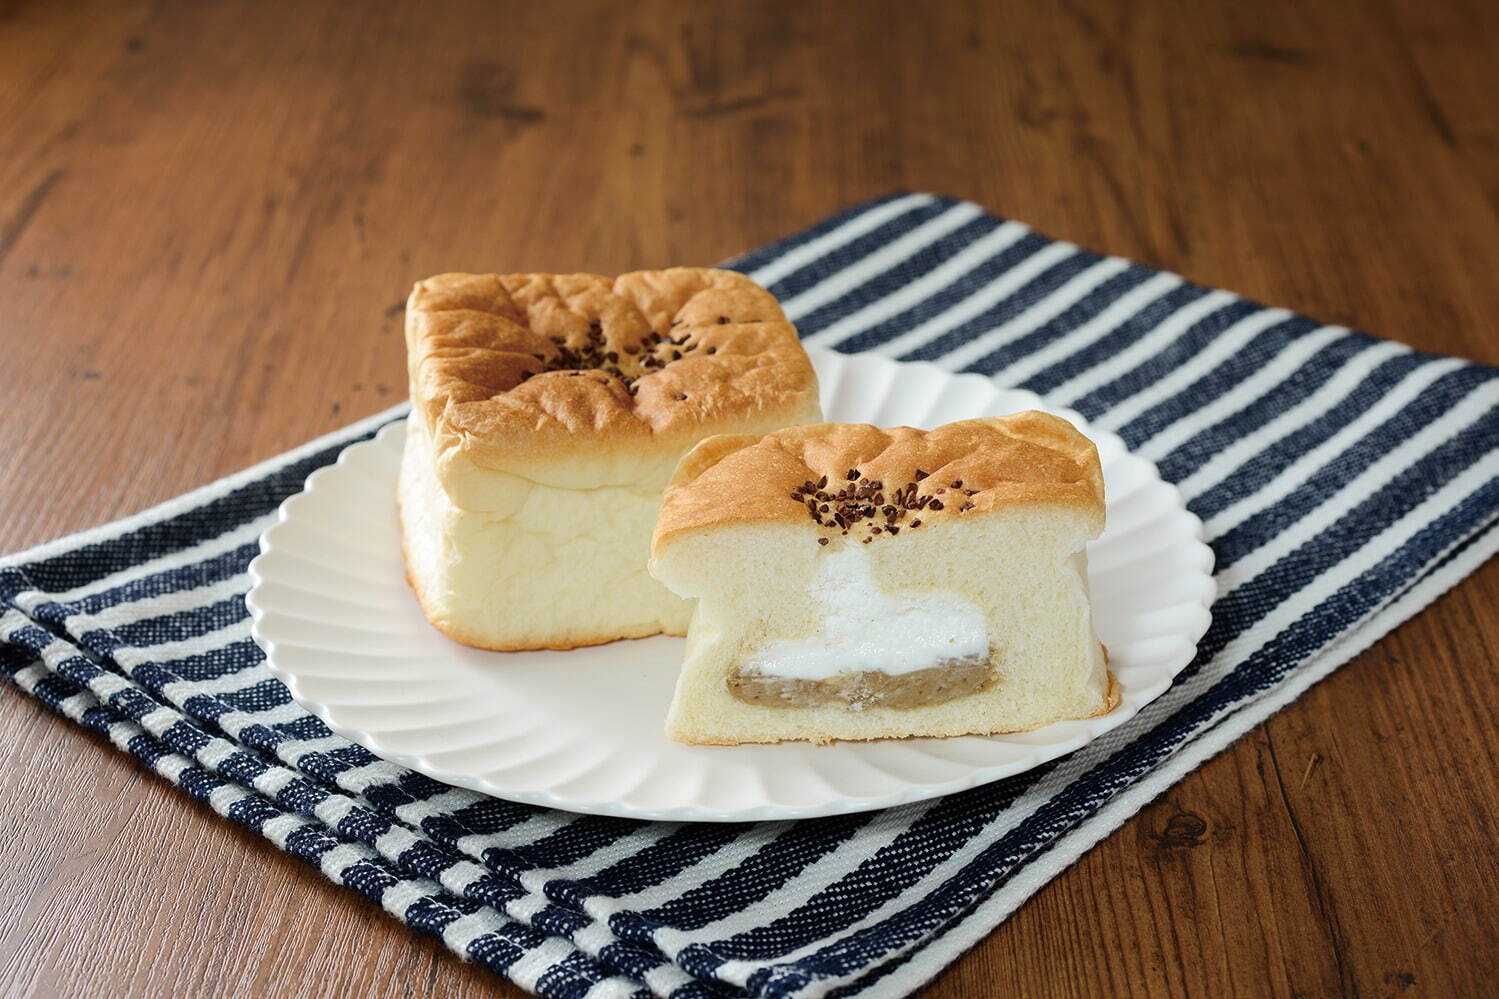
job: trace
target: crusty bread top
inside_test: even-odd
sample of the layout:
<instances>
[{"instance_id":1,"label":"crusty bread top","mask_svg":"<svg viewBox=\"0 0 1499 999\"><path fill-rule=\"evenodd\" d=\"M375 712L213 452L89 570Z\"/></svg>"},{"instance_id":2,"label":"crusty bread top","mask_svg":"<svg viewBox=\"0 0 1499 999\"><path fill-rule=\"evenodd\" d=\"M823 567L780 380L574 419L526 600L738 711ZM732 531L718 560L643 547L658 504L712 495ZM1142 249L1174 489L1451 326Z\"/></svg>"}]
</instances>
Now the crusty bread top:
<instances>
[{"instance_id":1,"label":"crusty bread top","mask_svg":"<svg viewBox=\"0 0 1499 999\"><path fill-rule=\"evenodd\" d=\"M792 427L765 436L723 435L704 440L683 458L666 492L653 539L653 553L684 533L729 523L784 522L803 524L823 539L843 535L873 540L944 518L961 518L1020 505L1063 505L1079 507L1093 518L1095 536L1102 529L1104 512L1103 480L1096 446L1068 422L1037 410L1007 416L959 421L928 431L905 427L884 430L868 425L826 423Z\"/></svg>"},{"instance_id":2,"label":"crusty bread top","mask_svg":"<svg viewBox=\"0 0 1499 999\"><path fill-rule=\"evenodd\" d=\"M730 430L770 430L816 414L816 377L794 329L771 294L741 274L705 267L628 273L615 278L589 274L438 275L415 285L405 314L409 378L414 411L431 432L440 466L454 449L470 464L525 473L529 467L584 461L592 454L613 458L670 453L673 459L703 435Z\"/></svg>"}]
</instances>

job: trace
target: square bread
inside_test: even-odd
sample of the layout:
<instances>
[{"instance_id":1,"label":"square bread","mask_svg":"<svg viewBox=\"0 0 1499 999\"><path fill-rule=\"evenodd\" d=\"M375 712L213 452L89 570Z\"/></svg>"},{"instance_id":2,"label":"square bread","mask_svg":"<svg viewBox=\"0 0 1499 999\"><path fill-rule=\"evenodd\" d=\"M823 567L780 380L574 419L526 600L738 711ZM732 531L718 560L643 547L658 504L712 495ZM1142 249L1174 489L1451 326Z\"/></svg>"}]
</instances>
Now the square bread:
<instances>
[{"instance_id":1,"label":"square bread","mask_svg":"<svg viewBox=\"0 0 1499 999\"><path fill-rule=\"evenodd\" d=\"M665 731L673 740L706 744L850 740L1013 732L1107 712L1118 701L1091 618L1085 548L1104 524L1103 478L1095 445L1064 420L1035 411L953 423L931 431L839 424L801 426L762 436L724 436L706 440L686 456L667 491L653 539L651 573L681 597L698 601Z\"/></svg>"},{"instance_id":2,"label":"square bread","mask_svg":"<svg viewBox=\"0 0 1499 999\"><path fill-rule=\"evenodd\" d=\"M591 274L439 275L416 284L407 303L406 332L412 410L400 476L399 501L407 575L429 622L460 643L493 649L569 648L661 633L684 634L691 607L647 573L650 538L664 488L680 458L704 437L726 433L761 433L820 419L817 384L809 359L773 296L740 273L706 268L674 268L605 277Z\"/></svg>"}]
</instances>

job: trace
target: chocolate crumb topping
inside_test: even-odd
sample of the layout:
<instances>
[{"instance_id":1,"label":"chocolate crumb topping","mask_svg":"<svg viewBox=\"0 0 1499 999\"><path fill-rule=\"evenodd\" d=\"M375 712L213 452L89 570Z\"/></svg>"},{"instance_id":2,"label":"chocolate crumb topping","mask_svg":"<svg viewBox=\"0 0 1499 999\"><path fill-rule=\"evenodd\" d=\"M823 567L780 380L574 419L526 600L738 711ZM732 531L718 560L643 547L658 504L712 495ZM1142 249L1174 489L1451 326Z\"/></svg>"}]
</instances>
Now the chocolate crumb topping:
<instances>
[{"instance_id":1,"label":"chocolate crumb topping","mask_svg":"<svg viewBox=\"0 0 1499 999\"><path fill-rule=\"evenodd\" d=\"M588 320L585 340L580 343L570 343L559 337L552 337L555 354L533 353L528 355L538 363L537 369L527 371L521 381L546 372L566 372L571 376L592 370L619 380L635 396L634 385L640 378L688 356L701 347L692 341L691 332L684 332L679 336L671 336L655 331L646 334L639 343L622 345L612 350L607 345L602 319ZM633 372L621 367L622 356L627 359L639 359ZM702 348L706 354L717 354L717 346ZM685 324L681 318L672 320L673 329ZM728 317L720 317L719 323L729 323ZM632 360L625 360L627 366L632 364Z\"/></svg>"},{"instance_id":2,"label":"chocolate crumb topping","mask_svg":"<svg viewBox=\"0 0 1499 999\"><path fill-rule=\"evenodd\" d=\"M878 535L897 536L902 527L917 528L924 523L919 515L923 510L942 511L947 505L935 493L945 493L949 487L938 487L931 493L922 494L918 483L929 475L918 468L909 481L889 489L884 481L872 479L855 467L846 471L840 488L830 489L828 475L820 475L816 483L809 478L787 493L790 499L805 506L809 516L819 527L837 529L843 536L855 531L863 535L860 539L865 544ZM973 508L973 503L964 503L963 511Z\"/></svg>"}]
</instances>

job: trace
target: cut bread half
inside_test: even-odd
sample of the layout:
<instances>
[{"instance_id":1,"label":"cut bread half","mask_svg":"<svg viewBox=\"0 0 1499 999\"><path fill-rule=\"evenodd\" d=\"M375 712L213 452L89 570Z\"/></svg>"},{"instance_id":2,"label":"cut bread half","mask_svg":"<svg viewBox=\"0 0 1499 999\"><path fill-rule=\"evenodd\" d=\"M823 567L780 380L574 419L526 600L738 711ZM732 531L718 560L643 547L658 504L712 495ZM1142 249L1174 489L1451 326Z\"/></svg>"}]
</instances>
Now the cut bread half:
<instances>
[{"instance_id":1,"label":"cut bread half","mask_svg":"<svg viewBox=\"0 0 1499 999\"><path fill-rule=\"evenodd\" d=\"M711 437L687 455L666 495L654 538L651 573L680 597L696 600L684 662L665 729L677 741L710 744L850 740L1013 732L1108 712L1117 700L1093 626L1086 575L1086 544L1103 529L1102 479L1094 446L1065 421L1038 412L967 421L929 431L831 424L793 428L764 437Z\"/></svg>"}]
</instances>

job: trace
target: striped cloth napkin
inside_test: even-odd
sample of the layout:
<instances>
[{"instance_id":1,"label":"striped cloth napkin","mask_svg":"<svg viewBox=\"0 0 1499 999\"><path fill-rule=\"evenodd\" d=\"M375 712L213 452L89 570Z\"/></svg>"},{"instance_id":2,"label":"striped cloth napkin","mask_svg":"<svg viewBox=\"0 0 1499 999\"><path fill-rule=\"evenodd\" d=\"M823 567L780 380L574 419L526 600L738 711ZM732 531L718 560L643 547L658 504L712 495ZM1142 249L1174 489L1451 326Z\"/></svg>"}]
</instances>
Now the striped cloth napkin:
<instances>
[{"instance_id":1,"label":"striped cloth napkin","mask_svg":"<svg viewBox=\"0 0 1499 999\"><path fill-rule=\"evenodd\" d=\"M0 668L16 687L113 742L220 814L246 826L469 959L543 996L900 995L914 990L1006 918L1028 896L1151 799L1462 578L1499 547L1499 370L1409 350L1045 237L969 203L905 193L869 202L732 263L774 291L811 344L930 360L1035 391L1117 433L1184 489L1215 547L1220 598L1198 656L1169 691L1128 724L1066 758L1005 781L933 801L862 815L758 825L665 824L579 816L486 798L407 772L338 737L291 701L250 638L243 600L257 537L309 473L401 412L388 412L142 514L0 561Z\"/></svg>"}]
</instances>

